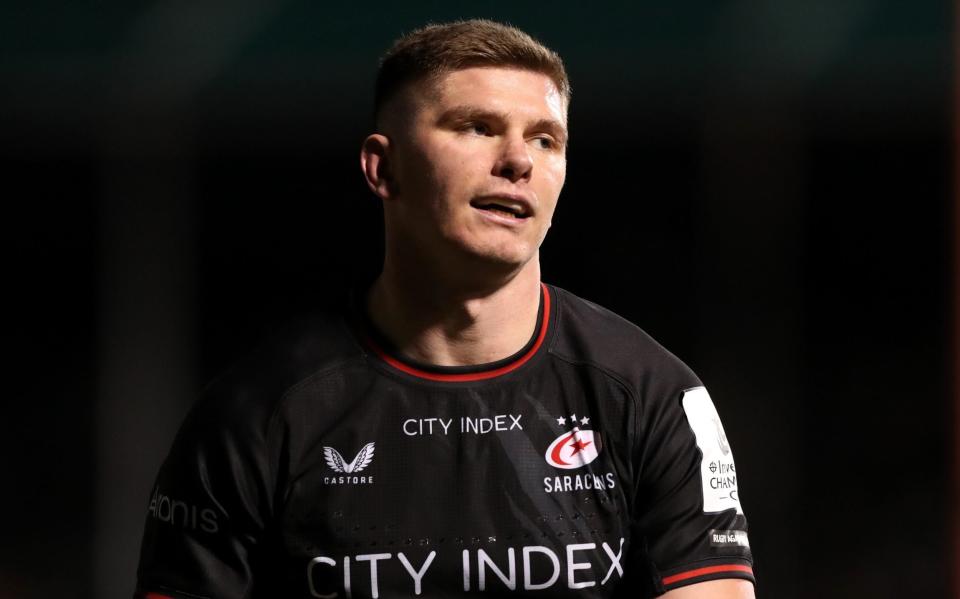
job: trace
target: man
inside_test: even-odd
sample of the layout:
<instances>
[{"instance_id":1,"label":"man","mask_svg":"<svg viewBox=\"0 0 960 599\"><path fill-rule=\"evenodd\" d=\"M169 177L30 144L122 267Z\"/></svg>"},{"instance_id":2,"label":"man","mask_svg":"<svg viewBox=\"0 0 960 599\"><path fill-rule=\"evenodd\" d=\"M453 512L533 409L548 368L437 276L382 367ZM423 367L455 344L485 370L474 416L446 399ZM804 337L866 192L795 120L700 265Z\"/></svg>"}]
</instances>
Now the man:
<instances>
[{"instance_id":1,"label":"man","mask_svg":"<svg viewBox=\"0 0 960 599\"><path fill-rule=\"evenodd\" d=\"M377 131L363 142L360 162L369 186L385 205L386 254L382 274L343 314L321 315L266 348L212 386L187 419L151 493L137 589L145 597L371 597L539 594L548 597L753 597L751 560L732 456L710 396L693 373L636 327L595 305L541 282L538 254L564 182L570 88L560 57L518 30L484 20L426 27L399 40L382 61L375 102Z\"/></svg>"}]
</instances>

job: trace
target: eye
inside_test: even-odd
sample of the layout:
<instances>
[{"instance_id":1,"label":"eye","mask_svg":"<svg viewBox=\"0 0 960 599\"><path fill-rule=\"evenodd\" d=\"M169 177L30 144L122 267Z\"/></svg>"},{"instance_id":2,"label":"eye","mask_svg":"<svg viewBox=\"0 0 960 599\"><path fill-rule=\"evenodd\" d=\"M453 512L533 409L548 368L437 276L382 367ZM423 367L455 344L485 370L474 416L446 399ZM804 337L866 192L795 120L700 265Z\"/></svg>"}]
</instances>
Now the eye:
<instances>
[{"instance_id":1,"label":"eye","mask_svg":"<svg viewBox=\"0 0 960 599\"><path fill-rule=\"evenodd\" d=\"M463 130L469 133L480 136L485 136L489 135L491 131L490 127L483 123L479 122L471 122L473 123L468 123L463 126Z\"/></svg>"},{"instance_id":2,"label":"eye","mask_svg":"<svg viewBox=\"0 0 960 599\"><path fill-rule=\"evenodd\" d=\"M558 147L558 142L550 136L540 136L533 139L534 143L541 149L547 150L554 149Z\"/></svg>"}]
</instances>

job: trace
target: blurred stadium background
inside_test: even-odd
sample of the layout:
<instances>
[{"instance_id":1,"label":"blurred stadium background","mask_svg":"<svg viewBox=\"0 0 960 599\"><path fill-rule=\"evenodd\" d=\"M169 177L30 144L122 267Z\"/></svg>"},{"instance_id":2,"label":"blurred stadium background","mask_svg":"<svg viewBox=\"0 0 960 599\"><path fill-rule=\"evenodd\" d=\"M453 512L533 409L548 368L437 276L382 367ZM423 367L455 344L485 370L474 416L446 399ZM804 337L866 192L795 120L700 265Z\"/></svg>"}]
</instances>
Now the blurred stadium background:
<instances>
[{"instance_id":1,"label":"blurred stadium background","mask_svg":"<svg viewBox=\"0 0 960 599\"><path fill-rule=\"evenodd\" d=\"M0 168L6 269L6 343L12 355L3 417L0 567L0 598L129 598L151 481L177 427L200 386L272 327L377 270L380 248L378 206L363 184L357 163L358 144L367 131L377 56L398 34L431 20L484 16L517 24L561 52L574 86L568 182L543 256L545 279L613 309L646 329L699 372L718 404L736 453L763 598L960 597L950 574L958 570L954 447L957 426L951 348L954 222L954 7L949 3L878 0L484 3L325 3L297 0L173 1L152 3L60 2L4 3L0 8Z\"/></svg>"}]
</instances>

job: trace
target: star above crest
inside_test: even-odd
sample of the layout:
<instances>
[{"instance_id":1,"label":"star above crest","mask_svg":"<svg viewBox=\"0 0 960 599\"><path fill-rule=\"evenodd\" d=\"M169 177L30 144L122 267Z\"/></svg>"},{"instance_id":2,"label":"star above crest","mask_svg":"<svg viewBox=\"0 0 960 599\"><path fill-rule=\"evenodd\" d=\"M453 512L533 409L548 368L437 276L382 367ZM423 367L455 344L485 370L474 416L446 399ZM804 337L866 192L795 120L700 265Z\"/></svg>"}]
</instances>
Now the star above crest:
<instances>
[{"instance_id":1,"label":"star above crest","mask_svg":"<svg viewBox=\"0 0 960 599\"><path fill-rule=\"evenodd\" d=\"M578 426L583 426L589 424L591 420L590 418L585 416L578 418L576 414L570 414L569 417L560 416L556 418L556 421L559 426L567 426L569 421L569 425L574 427Z\"/></svg>"}]
</instances>

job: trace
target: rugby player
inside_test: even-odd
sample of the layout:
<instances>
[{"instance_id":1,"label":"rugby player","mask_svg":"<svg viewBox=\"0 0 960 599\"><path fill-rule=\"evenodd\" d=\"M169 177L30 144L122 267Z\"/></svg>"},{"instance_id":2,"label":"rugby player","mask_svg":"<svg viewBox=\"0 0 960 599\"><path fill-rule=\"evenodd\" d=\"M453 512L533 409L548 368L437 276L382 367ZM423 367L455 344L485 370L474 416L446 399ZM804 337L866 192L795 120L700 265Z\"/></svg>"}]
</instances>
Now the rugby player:
<instances>
[{"instance_id":1,"label":"rugby player","mask_svg":"<svg viewBox=\"0 0 960 599\"><path fill-rule=\"evenodd\" d=\"M151 491L136 590L139 597L277 598L510 596L720 598L753 598L752 560L731 451L710 396L692 371L638 328L595 304L541 281L539 253L565 180L570 86L560 57L516 28L481 19L425 27L398 40L382 60L375 92L376 131L363 141L360 161L368 186L383 202L386 236L384 270L369 289L358 290L340 312L317 314L274 340L211 385L190 412Z\"/></svg>"}]
</instances>

